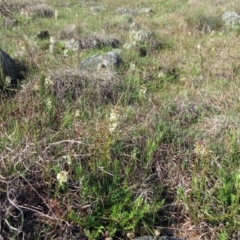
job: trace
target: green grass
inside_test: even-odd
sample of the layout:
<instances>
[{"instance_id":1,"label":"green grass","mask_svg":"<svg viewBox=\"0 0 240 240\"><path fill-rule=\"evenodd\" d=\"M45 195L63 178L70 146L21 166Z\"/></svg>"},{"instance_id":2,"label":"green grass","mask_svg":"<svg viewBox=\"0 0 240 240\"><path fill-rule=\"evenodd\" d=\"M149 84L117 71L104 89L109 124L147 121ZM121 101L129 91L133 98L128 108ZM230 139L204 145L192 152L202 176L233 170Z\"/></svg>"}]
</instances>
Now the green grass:
<instances>
[{"instance_id":1,"label":"green grass","mask_svg":"<svg viewBox=\"0 0 240 240\"><path fill-rule=\"evenodd\" d=\"M58 18L27 17L14 12L19 21L18 27L1 27L1 48L13 57L22 52L16 57L28 70L16 93L10 98L5 98L4 93L0 92L0 209L1 221L0 235L7 239L77 239L84 235L90 239L121 238L126 239L132 232L137 236L152 234L158 230L163 234L167 230L176 236L197 239L214 239L225 240L233 238L240 226L239 210L240 198L239 95L239 31L226 31L221 20L221 15L226 11L238 11L237 2L217 4L213 1L143 1L137 5L134 1L71 1L70 5L60 0L46 2L60 13ZM60 39L63 30L76 39L94 34L105 37L114 36L120 41L121 56L125 64L110 75L103 71L82 76L79 67L82 60L92 55L113 50L109 46L69 51L68 56L64 56L64 39ZM154 32L149 42L142 42L130 49L124 49L123 45L131 39L131 25L134 21L140 29ZM149 14L138 14L132 17L117 15L117 9L122 6L135 9L151 7L153 12ZM57 40L52 53L49 50L50 41L37 39L36 34L42 30L46 30ZM90 8L97 5L108 7L94 16ZM146 56L140 57L141 49L146 50ZM4 79L2 71L0 79Z\"/></svg>"}]
</instances>

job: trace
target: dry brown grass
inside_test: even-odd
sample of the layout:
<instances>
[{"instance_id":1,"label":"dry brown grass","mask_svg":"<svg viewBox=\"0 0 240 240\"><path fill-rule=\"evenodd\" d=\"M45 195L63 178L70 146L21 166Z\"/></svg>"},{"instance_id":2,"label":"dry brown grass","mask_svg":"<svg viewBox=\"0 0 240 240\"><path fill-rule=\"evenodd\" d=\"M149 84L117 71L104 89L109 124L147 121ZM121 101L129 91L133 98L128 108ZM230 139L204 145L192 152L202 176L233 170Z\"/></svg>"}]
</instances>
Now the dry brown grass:
<instances>
[{"instance_id":1,"label":"dry brown grass","mask_svg":"<svg viewBox=\"0 0 240 240\"><path fill-rule=\"evenodd\" d=\"M112 103L115 104L121 96L126 88L125 84L119 76L112 72L107 70L102 70L99 72L94 72L72 69L63 69L65 70L50 71L46 79L43 75L42 79L36 79L30 82L16 95L15 99L22 102L22 101L26 102L30 101L28 99L42 91L48 94L54 94L58 102L59 106L63 106L70 102L75 102L83 100L88 106L93 106ZM48 77L50 80L46 80ZM50 81L50 83L46 82Z\"/></svg>"}]
</instances>

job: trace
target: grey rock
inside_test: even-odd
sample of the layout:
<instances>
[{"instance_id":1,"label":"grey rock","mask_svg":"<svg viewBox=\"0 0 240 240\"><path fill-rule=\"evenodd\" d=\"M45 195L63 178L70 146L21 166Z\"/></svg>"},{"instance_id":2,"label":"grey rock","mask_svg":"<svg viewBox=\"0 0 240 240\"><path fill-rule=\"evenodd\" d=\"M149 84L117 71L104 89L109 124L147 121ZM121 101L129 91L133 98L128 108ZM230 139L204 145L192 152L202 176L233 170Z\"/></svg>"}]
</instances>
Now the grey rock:
<instances>
[{"instance_id":1,"label":"grey rock","mask_svg":"<svg viewBox=\"0 0 240 240\"><path fill-rule=\"evenodd\" d=\"M225 26L226 27L232 29L238 29L240 24L240 15L236 14L238 13L232 12L225 12L222 16L222 20Z\"/></svg>"},{"instance_id":2,"label":"grey rock","mask_svg":"<svg viewBox=\"0 0 240 240\"><path fill-rule=\"evenodd\" d=\"M10 83L12 86L17 85L18 80L20 77L19 68L15 61L5 52L1 49L0 50L0 73L1 71L0 78L0 88L4 88L4 87L6 84L6 78L9 77L11 81Z\"/></svg>"},{"instance_id":3,"label":"grey rock","mask_svg":"<svg viewBox=\"0 0 240 240\"><path fill-rule=\"evenodd\" d=\"M123 62L120 56L115 52L108 52L104 54L97 54L89 57L82 61L80 65L80 69L94 69L96 70L100 68L104 68L111 69L119 67Z\"/></svg>"},{"instance_id":4,"label":"grey rock","mask_svg":"<svg viewBox=\"0 0 240 240\"><path fill-rule=\"evenodd\" d=\"M143 236L141 237L135 238L132 240L186 240L182 238L180 238L169 236L163 236L159 237L149 236Z\"/></svg>"}]
</instances>

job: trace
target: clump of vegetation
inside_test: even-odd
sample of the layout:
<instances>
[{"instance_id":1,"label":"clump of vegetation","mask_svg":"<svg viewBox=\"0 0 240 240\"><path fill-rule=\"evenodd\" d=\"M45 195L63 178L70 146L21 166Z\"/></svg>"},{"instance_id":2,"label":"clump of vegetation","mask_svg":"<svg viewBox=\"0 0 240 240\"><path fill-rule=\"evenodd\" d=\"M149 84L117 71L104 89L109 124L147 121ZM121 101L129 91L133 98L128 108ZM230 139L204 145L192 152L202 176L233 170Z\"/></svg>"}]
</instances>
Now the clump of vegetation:
<instances>
[{"instance_id":1,"label":"clump of vegetation","mask_svg":"<svg viewBox=\"0 0 240 240\"><path fill-rule=\"evenodd\" d=\"M1 61L0 122L0 238L9 239L119 239L126 239L146 235L170 235L190 239L235 239L239 233L240 172L239 167L239 91L239 30L225 31L219 18L226 11L237 11L237 1L231 4L208 1L180 1L172 0L160 3L144 1L136 8L135 2L128 2L129 6L110 0L102 0L97 11L92 10L96 3L91 1L73 1L67 5L63 0L49 1L22 1L11 0L6 3L9 14L5 13L4 18L11 16L17 19L17 25L1 26L1 52L9 61ZM100 62L95 68L86 69L82 62L93 55L98 56L114 51L122 57L121 65L116 69L108 68ZM140 32L143 37L138 39L129 36ZM152 9L151 14L143 14L143 9ZM68 40L70 47L65 47Z\"/></svg>"},{"instance_id":2,"label":"clump of vegetation","mask_svg":"<svg viewBox=\"0 0 240 240\"><path fill-rule=\"evenodd\" d=\"M30 16L47 17L53 17L54 15L53 9L44 1L35 0L30 2L26 0L19 0L21 1L15 0L9 0L7 3L11 10L19 12L21 12L22 15L26 14Z\"/></svg>"}]
</instances>

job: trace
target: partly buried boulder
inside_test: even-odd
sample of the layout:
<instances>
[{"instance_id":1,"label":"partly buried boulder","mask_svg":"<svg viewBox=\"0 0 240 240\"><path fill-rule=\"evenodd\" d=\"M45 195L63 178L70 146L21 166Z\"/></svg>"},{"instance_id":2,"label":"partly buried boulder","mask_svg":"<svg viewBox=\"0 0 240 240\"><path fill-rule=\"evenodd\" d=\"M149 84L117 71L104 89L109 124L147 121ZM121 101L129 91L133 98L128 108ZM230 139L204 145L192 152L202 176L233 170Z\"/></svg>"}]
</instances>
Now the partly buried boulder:
<instances>
[{"instance_id":1,"label":"partly buried boulder","mask_svg":"<svg viewBox=\"0 0 240 240\"><path fill-rule=\"evenodd\" d=\"M240 15L236 14L238 13L232 12L225 12L222 16L222 20L224 24L225 27L231 29L239 29L240 23Z\"/></svg>"},{"instance_id":2,"label":"partly buried boulder","mask_svg":"<svg viewBox=\"0 0 240 240\"><path fill-rule=\"evenodd\" d=\"M22 78L21 73L20 67L18 65L9 55L0 48L0 89L2 89L16 87L19 80Z\"/></svg>"},{"instance_id":3,"label":"partly buried boulder","mask_svg":"<svg viewBox=\"0 0 240 240\"><path fill-rule=\"evenodd\" d=\"M108 52L104 54L97 54L89 57L82 61L80 65L80 69L84 69L86 70L90 69L94 70L99 70L102 68L111 69L120 67L123 63L122 59L121 58L117 53L112 51L113 52Z\"/></svg>"}]
</instances>

